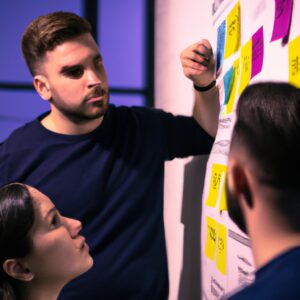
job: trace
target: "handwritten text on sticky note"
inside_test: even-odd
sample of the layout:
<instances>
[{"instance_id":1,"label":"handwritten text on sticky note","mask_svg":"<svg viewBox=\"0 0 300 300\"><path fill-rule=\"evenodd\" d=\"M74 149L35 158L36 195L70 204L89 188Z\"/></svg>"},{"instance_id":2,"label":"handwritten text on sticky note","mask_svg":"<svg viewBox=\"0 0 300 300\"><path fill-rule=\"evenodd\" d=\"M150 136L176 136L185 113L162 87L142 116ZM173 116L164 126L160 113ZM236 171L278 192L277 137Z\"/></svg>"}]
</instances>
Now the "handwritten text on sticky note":
<instances>
[{"instance_id":1,"label":"handwritten text on sticky note","mask_svg":"<svg viewBox=\"0 0 300 300\"><path fill-rule=\"evenodd\" d=\"M226 18L226 36L225 51L224 58L228 58L230 56L238 50L240 46L240 4L238 1L237 3Z\"/></svg>"},{"instance_id":2,"label":"handwritten text on sticky note","mask_svg":"<svg viewBox=\"0 0 300 300\"><path fill-rule=\"evenodd\" d=\"M289 51L288 49L289 55L289 82L294 85L300 88L300 34L299 36L289 43Z\"/></svg>"},{"instance_id":3,"label":"handwritten text on sticky note","mask_svg":"<svg viewBox=\"0 0 300 300\"><path fill-rule=\"evenodd\" d=\"M218 164L213 164L212 166L210 182L209 193L206 201L206 205L208 206L215 207L217 202L218 196L219 196L222 178L224 178L226 173L227 167L226 165Z\"/></svg>"}]
</instances>

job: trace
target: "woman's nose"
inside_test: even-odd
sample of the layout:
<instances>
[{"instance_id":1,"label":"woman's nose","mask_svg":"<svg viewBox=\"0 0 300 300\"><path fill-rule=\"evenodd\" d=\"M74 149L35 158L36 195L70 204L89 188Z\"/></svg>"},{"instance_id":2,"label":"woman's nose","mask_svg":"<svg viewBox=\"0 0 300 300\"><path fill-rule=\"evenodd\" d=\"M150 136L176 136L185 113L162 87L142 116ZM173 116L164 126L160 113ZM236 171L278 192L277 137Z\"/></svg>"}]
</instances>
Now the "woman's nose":
<instances>
[{"instance_id":1,"label":"woman's nose","mask_svg":"<svg viewBox=\"0 0 300 300\"><path fill-rule=\"evenodd\" d=\"M72 238L77 237L82 228L82 224L81 221L75 219L67 218L66 219L66 223Z\"/></svg>"}]
</instances>

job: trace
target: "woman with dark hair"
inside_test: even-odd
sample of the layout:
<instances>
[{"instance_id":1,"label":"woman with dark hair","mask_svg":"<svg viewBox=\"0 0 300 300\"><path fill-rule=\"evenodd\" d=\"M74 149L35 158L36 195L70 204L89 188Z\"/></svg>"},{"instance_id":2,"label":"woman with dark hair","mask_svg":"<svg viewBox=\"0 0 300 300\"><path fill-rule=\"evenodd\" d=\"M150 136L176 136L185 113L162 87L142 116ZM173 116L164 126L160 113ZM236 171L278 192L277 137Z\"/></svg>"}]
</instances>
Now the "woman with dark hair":
<instances>
[{"instance_id":1,"label":"woman with dark hair","mask_svg":"<svg viewBox=\"0 0 300 300\"><path fill-rule=\"evenodd\" d=\"M93 259L89 254L89 250L84 237L78 234L82 227L81 222L61 216L49 198L34 188L20 183L13 183L0 188L0 261L1 265L0 272L0 300L37 300L42 299L53 300L57 298L63 286L74 278L90 269L93 264Z\"/></svg>"}]
</instances>

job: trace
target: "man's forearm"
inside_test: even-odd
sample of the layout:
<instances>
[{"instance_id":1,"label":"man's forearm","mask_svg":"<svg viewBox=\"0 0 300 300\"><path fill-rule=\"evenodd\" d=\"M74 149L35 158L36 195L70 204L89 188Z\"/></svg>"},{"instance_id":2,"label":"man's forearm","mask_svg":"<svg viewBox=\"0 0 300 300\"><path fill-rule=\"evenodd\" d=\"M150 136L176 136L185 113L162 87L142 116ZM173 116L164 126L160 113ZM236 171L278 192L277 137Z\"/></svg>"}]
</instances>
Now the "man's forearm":
<instances>
[{"instance_id":1,"label":"man's forearm","mask_svg":"<svg viewBox=\"0 0 300 300\"><path fill-rule=\"evenodd\" d=\"M193 113L193 116L200 126L209 134L213 137L215 137L217 133L218 125L218 121L220 109L219 100L219 91L217 85L207 91L200 92L195 90L195 101Z\"/></svg>"}]
</instances>

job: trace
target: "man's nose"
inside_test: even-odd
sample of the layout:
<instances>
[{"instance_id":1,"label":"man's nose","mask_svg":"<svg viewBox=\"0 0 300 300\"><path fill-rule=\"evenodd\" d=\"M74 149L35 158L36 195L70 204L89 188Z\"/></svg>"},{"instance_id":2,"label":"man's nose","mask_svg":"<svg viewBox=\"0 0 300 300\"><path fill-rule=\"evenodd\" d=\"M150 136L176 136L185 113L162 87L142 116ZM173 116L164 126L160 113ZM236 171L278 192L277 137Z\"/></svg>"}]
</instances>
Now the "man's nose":
<instances>
[{"instance_id":1,"label":"man's nose","mask_svg":"<svg viewBox=\"0 0 300 300\"><path fill-rule=\"evenodd\" d=\"M87 72L87 77L88 87L92 87L96 85L99 85L101 82L99 75L93 70L91 70Z\"/></svg>"}]
</instances>

